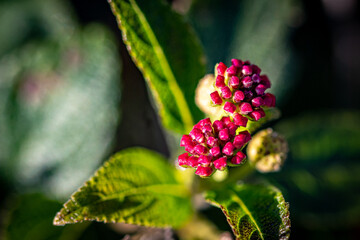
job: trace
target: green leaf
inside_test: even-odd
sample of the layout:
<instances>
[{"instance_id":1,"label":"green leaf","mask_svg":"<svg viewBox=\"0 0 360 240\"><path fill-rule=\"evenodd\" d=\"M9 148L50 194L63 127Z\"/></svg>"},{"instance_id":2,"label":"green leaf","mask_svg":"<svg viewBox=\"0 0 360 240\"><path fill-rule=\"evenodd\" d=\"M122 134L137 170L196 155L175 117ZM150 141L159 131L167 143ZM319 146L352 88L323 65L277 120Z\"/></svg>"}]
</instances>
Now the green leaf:
<instances>
[{"instance_id":1,"label":"green leaf","mask_svg":"<svg viewBox=\"0 0 360 240\"><path fill-rule=\"evenodd\" d=\"M211 203L221 209L225 215L237 239L288 239L290 234L289 205L285 201L280 191L273 186L241 184L218 190L207 192L206 199Z\"/></svg>"},{"instance_id":2,"label":"green leaf","mask_svg":"<svg viewBox=\"0 0 360 240\"><path fill-rule=\"evenodd\" d=\"M99 169L89 181L75 193L71 197L54 219L54 225L60 225L71 223L75 223L89 220L93 220L107 222L121 222L140 225L158 227L163 227L168 226L177 227L183 224L191 216L192 210L189 193L183 184L180 184L175 177L175 170L167 164L165 159L159 155L151 151L140 148L133 148L122 151L115 155Z\"/></svg>"},{"instance_id":3,"label":"green leaf","mask_svg":"<svg viewBox=\"0 0 360 240\"><path fill-rule=\"evenodd\" d=\"M61 205L59 202L48 199L40 194L27 194L29 195L16 196L9 200L11 203L11 208L6 212L4 221L5 223L2 227L0 237L1 239L18 240L50 240L62 239L73 240L77 239L88 225L89 224L82 224L70 226L66 226L65 228L60 228L52 225L53 215Z\"/></svg>"},{"instance_id":4,"label":"green leaf","mask_svg":"<svg viewBox=\"0 0 360 240\"><path fill-rule=\"evenodd\" d=\"M179 133L189 132L194 125L194 121L198 121L202 116L201 112L195 105L195 91L198 81L205 75L204 58L199 42L190 26L184 22L181 16L171 10L169 6L159 0L109 0L110 4L117 19L122 32L124 41L136 65L142 72L149 85L158 106L164 126Z\"/></svg>"}]
</instances>

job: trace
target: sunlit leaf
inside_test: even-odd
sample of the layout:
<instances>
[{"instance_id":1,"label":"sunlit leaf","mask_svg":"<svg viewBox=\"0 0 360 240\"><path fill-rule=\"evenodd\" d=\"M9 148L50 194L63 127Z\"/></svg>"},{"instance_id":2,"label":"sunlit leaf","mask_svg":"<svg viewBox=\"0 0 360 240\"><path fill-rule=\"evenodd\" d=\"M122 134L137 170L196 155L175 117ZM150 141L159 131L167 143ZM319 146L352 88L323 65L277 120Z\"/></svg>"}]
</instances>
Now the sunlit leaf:
<instances>
[{"instance_id":1,"label":"sunlit leaf","mask_svg":"<svg viewBox=\"0 0 360 240\"><path fill-rule=\"evenodd\" d=\"M194 122L199 120L202 115L199 109L195 105L195 89L199 80L204 76L204 57L199 43L194 33L188 24L185 23L181 16L172 11L163 1L157 0L148 1L144 0L110 0L110 4L117 19L122 32L124 41L135 63L142 72L149 85L158 106L163 124L168 128L177 132L182 133L189 132L193 126Z\"/></svg>"},{"instance_id":2,"label":"sunlit leaf","mask_svg":"<svg viewBox=\"0 0 360 240\"><path fill-rule=\"evenodd\" d=\"M157 227L163 227L168 226L177 227L183 224L191 215L192 209L189 194L185 186L176 180L174 169L167 164L165 159L159 155L151 151L140 148L132 148L120 152L114 156L100 168L90 180L75 193L71 197L54 219L54 224L58 225L93 220L107 222L120 222Z\"/></svg>"},{"instance_id":3,"label":"sunlit leaf","mask_svg":"<svg viewBox=\"0 0 360 240\"><path fill-rule=\"evenodd\" d=\"M232 186L218 190L214 190L207 193L206 198L209 202L218 207L221 208L237 239L288 239L290 234L290 229L289 206L285 201L280 191L273 186L253 185L242 184L240 185Z\"/></svg>"}]
</instances>

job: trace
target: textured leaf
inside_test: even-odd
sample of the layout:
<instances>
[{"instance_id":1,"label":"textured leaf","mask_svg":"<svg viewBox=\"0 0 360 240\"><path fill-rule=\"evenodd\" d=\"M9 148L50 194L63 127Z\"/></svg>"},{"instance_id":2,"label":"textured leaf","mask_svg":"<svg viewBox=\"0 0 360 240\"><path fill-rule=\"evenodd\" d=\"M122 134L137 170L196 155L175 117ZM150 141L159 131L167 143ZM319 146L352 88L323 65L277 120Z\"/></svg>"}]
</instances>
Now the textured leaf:
<instances>
[{"instance_id":1,"label":"textured leaf","mask_svg":"<svg viewBox=\"0 0 360 240\"><path fill-rule=\"evenodd\" d=\"M67 226L64 228L60 228L52 225L53 214L61 207L60 203L56 201L50 200L39 194L30 194L28 195L18 196L12 199L11 200L11 209L9 209L4 220L5 223L2 229L0 236L1 239L16 240L48 240L65 239L72 240L78 239L79 236L88 225L89 224L80 224L71 226ZM2 237L1 234L5 234Z\"/></svg>"},{"instance_id":2,"label":"textured leaf","mask_svg":"<svg viewBox=\"0 0 360 240\"><path fill-rule=\"evenodd\" d=\"M102 26L88 26L83 31L75 30L70 34L55 41L44 40L40 43L29 44L0 59L0 167L1 175L11 182L16 182L17 187L26 187L41 188L44 192L54 195L62 199L70 194L93 173L107 153L115 132L116 125L118 121L118 101L119 97L118 84L119 74L118 61L111 36Z\"/></svg>"},{"instance_id":3,"label":"textured leaf","mask_svg":"<svg viewBox=\"0 0 360 240\"><path fill-rule=\"evenodd\" d=\"M182 133L190 131L195 121L199 120L202 116L201 111L194 105L195 89L199 80L204 76L204 57L199 43L192 29L183 20L180 15L173 12L168 5L159 0L110 0L111 7L119 23L119 27L122 32L124 41L135 63L142 72L147 81L159 108L161 116L164 126L177 132Z\"/></svg>"},{"instance_id":4,"label":"textured leaf","mask_svg":"<svg viewBox=\"0 0 360 240\"><path fill-rule=\"evenodd\" d=\"M87 220L93 220L107 222L122 222L141 225L161 227L168 226L178 227L184 223L191 215L191 204L188 192L185 187L176 180L174 169L167 165L166 160L154 152L140 148L132 148L120 152L114 156L100 168L90 180L86 182L84 186L79 189L64 206L54 219L54 224L59 225L80 222Z\"/></svg>"},{"instance_id":5,"label":"textured leaf","mask_svg":"<svg viewBox=\"0 0 360 240\"><path fill-rule=\"evenodd\" d=\"M289 206L285 201L280 191L273 186L253 185L242 184L220 190L216 190L209 192L207 192L206 199L214 205L221 208L226 217L228 222L232 228L237 239L288 239L290 234Z\"/></svg>"}]
</instances>

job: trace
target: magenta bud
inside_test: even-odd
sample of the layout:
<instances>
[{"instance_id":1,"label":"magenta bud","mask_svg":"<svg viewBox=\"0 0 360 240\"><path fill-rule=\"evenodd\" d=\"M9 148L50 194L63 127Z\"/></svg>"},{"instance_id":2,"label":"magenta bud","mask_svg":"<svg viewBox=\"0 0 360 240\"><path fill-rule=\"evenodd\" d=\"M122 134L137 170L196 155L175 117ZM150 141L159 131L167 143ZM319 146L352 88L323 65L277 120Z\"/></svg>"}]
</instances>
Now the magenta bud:
<instances>
[{"instance_id":1,"label":"magenta bud","mask_svg":"<svg viewBox=\"0 0 360 240\"><path fill-rule=\"evenodd\" d=\"M252 91L248 90L246 91L244 91L245 97L245 98L249 100L252 99L252 98L254 94L253 95Z\"/></svg>"},{"instance_id":2,"label":"magenta bud","mask_svg":"<svg viewBox=\"0 0 360 240\"><path fill-rule=\"evenodd\" d=\"M251 77L247 76L244 78L243 77L242 83L245 88L251 88L253 83L253 79L252 81Z\"/></svg>"},{"instance_id":3,"label":"magenta bud","mask_svg":"<svg viewBox=\"0 0 360 240\"><path fill-rule=\"evenodd\" d=\"M222 153L228 156L234 155L233 154L233 152L235 148L233 144L231 142L227 142L223 148L222 151Z\"/></svg>"},{"instance_id":4,"label":"magenta bud","mask_svg":"<svg viewBox=\"0 0 360 240\"><path fill-rule=\"evenodd\" d=\"M197 125L199 125L201 127L205 125L210 124L211 126L211 122L210 118L207 118L200 120Z\"/></svg>"},{"instance_id":5,"label":"magenta bud","mask_svg":"<svg viewBox=\"0 0 360 240\"><path fill-rule=\"evenodd\" d=\"M189 142L189 144L188 142L186 146L185 144L185 151L186 151L192 154L195 153L194 148L196 145L197 144L193 142Z\"/></svg>"},{"instance_id":6,"label":"magenta bud","mask_svg":"<svg viewBox=\"0 0 360 240\"><path fill-rule=\"evenodd\" d=\"M236 110L236 106L232 103L228 102L226 102L224 106L224 110L227 112L232 113Z\"/></svg>"},{"instance_id":7,"label":"magenta bud","mask_svg":"<svg viewBox=\"0 0 360 240\"><path fill-rule=\"evenodd\" d=\"M236 112L233 116L234 123L239 126L246 127L248 120L249 119L237 113Z\"/></svg>"},{"instance_id":8,"label":"magenta bud","mask_svg":"<svg viewBox=\"0 0 360 240\"><path fill-rule=\"evenodd\" d=\"M251 65L250 61L248 60L247 59L244 63L244 65Z\"/></svg>"},{"instance_id":9,"label":"magenta bud","mask_svg":"<svg viewBox=\"0 0 360 240\"><path fill-rule=\"evenodd\" d=\"M236 131L238 128L238 127L235 123L231 122L228 126L230 136L233 136L231 137L235 136L236 132Z\"/></svg>"},{"instance_id":10,"label":"magenta bud","mask_svg":"<svg viewBox=\"0 0 360 240\"><path fill-rule=\"evenodd\" d=\"M240 110L241 114L245 114L245 115L253 111L253 110L250 104L245 102L240 105Z\"/></svg>"},{"instance_id":11,"label":"magenta bud","mask_svg":"<svg viewBox=\"0 0 360 240\"><path fill-rule=\"evenodd\" d=\"M268 75L261 75L260 77L261 81L261 85L262 83L266 88L270 88L271 87L271 83L268 77L266 76Z\"/></svg>"},{"instance_id":12,"label":"magenta bud","mask_svg":"<svg viewBox=\"0 0 360 240\"><path fill-rule=\"evenodd\" d=\"M238 149L240 148L249 141L251 140L251 136L249 132L247 131L242 131L244 132L240 132L237 136L235 136L233 143L234 146Z\"/></svg>"},{"instance_id":13,"label":"magenta bud","mask_svg":"<svg viewBox=\"0 0 360 240\"><path fill-rule=\"evenodd\" d=\"M221 130L225 128L225 124L221 121L219 120L215 120L213 123L213 127L215 131L215 132L219 132Z\"/></svg>"},{"instance_id":14,"label":"magenta bud","mask_svg":"<svg viewBox=\"0 0 360 240\"><path fill-rule=\"evenodd\" d=\"M210 94L210 95L212 102L216 105L221 105L223 100L222 99L217 91L214 92Z\"/></svg>"},{"instance_id":15,"label":"magenta bud","mask_svg":"<svg viewBox=\"0 0 360 240\"><path fill-rule=\"evenodd\" d=\"M228 126L231 122L232 122L230 117L222 117L221 120L225 125L227 128Z\"/></svg>"},{"instance_id":16,"label":"magenta bud","mask_svg":"<svg viewBox=\"0 0 360 240\"><path fill-rule=\"evenodd\" d=\"M252 74L252 70L251 66L247 65L245 65L242 67L242 71L243 75L251 75Z\"/></svg>"},{"instance_id":17,"label":"magenta bud","mask_svg":"<svg viewBox=\"0 0 360 240\"><path fill-rule=\"evenodd\" d=\"M211 137L208 137L207 141L207 145L211 148L212 148L218 145L218 139L214 137L210 136Z\"/></svg>"},{"instance_id":18,"label":"magenta bud","mask_svg":"<svg viewBox=\"0 0 360 240\"><path fill-rule=\"evenodd\" d=\"M224 170L226 168L227 164L227 159L226 157L222 157L218 159L213 162L215 168L219 170Z\"/></svg>"},{"instance_id":19,"label":"magenta bud","mask_svg":"<svg viewBox=\"0 0 360 240\"><path fill-rule=\"evenodd\" d=\"M224 76L225 72L227 68L227 67L224 63L220 62L221 63L217 64L216 69L218 75Z\"/></svg>"},{"instance_id":20,"label":"magenta bud","mask_svg":"<svg viewBox=\"0 0 360 240\"><path fill-rule=\"evenodd\" d=\"M258 121L261 117L262 119L262 115L259 111L255 110L248 115L255 120L256 121Z\"/></svg>"},{"instance_id":21,"label":"magenta bud","mask_svg":"<svg viewBox=\"0 0 360 240\"><path fill-rule=\"evenodd\" d=\"M237 59L233 59L231 60L232 64L233 65L238 68L241 68L243 66L243 62L241 60Z\"/></svg>"},{"instance_id":22,"label":"magenta bud","mask_svg":"<svg viewBox=\"0 0 360 240\"><path fill-rule=\"evenodd\" d=\"M225 99L227 99L231 98L232 94L232 93L229 87L225 86L226 87L223 87L220 89L222 97Z\"/></svg>"},{"instance_id":23,"label":"magenta bud","mask_svg":"<svg viewBox=\"0 0 360 240\"><path fill-rule=\"evenodd\" d=\"M230 137L228 128L226 128L219 131L219 136L220 140L225 141L231 140L230 139Z\"/></svg>"},{"instance_id":24,"label":"magenta bud","mask_svg":"<svg viewBox=\"0 0 360 240\"><path fill-rule=\"evenodd\" d=\"M194 128L190 131L189 135L193 138L191 139L197 140L195 139L202 137L200 136L204 136L203 135L200 129L198 128L196 127L198 126L194 126Z\"/></svg>"},{"instance_id":25,"label":"magenta bud","mask_svg":"<svg viewBox=\"0 0 360 240\"><path fill-rule=\"evenodd\" d=\"M260 107L256 110L261 114L261 117L265 117L266 115L264 110Z\"/></svg>"},{"instance_id":26,"label":"magenta bud","mask_svg":"<svg viewBox=\"0 0 360 240\"><path fill-rule=\"evenodd\" d=\"M192 142L192 140L191 136L187 135L183 135L180 141L180 145L181 147L185 147L188 143Z\"/></svg>"},{"instance_id":27,"label":"magenta bud","mask_svg":"<svg viewBox=\"0 0 360 240\"><path fill-rule=\"evenodd\" d=\"M221 152L220 148L221 147L217 146L210 149L210 154L215 157L216 157L220 156Z\"/></svg>"},{"instance_id":28,"label":"magenta bud","mask_svg":"<svg viewBox=\"0 0 360 240\"><path fill-rule=\"evenodd\" d=\"M231 163L236 165L241 164L241 162L245 159L246 155L242 152L240 151L238 152L237 152L235 156L231 159Z\"/></svg>"},{"instance_id":29,"label":"magenta bud","mask_svg":"<svg viewBox=\"0 0 360 240\"><path fill-rule=\"evenodd\" d=\"M265 85L261 84L259 84L259 85L255 87L255 92L259 95L263 95L265 91L267 88Z\"/></svg>"},{"instance_id":30,"label":"magenta bud","mask_svg":"<svg viewBox=\"0 0 360 240\"><path fill-rule=\"evenodd\" d=\"M237 76L233 76L230 78L229 85L234 89L235 89L239 87L240 80L239 79Z\"/></svg>"},{"instance_id":31,"label":"magenta bud","mask_svg":"<svg viewBox=\"0 0 360 240\"><path fill-rule=\"evenodd\" d=\"M236 75L238 71L237 67L233 65L231 66L228 68L227 68L226 72L229 76Z\"/></svg>"},{"instance_id":32,"label":"magenta bud","mask_svg":"<svg viewBox=\"0 0 360 240\"><path fill-rule=\"evenodd\" d=\"M212 172L213 174L213 169L210 167L198 166L195 172L195 174L199 175L201 177L207 177L211 176Z\"/></svg>"},{"instance_id":33,"label":"magenta bud","mask_svg":"<svg viewBox=\"0 0 360 240\"><path fill-rule=\"evenodd\" d=\"M223 76L219 75L216 77L215 85L218 89L219 88L226 86L225 85L224 79L225 80Z\"/></svg>"},{"instance_id":34,"label":"magenta bud","mask_svg":"<svg viewBox=\"0 0 360 240\"><path fill-rule=\"evenodd\" d=\"M276 103L276 98L273 94L269 93L266 93L263 100L264 100L263 103L264 106L271 107L275 107Z\"/></svg>"},{"instance_id":35,"label":"magenta bud","mask_svg":"<svg viewBox=\"0 0 360 240\"><path fill-rule=\"evenodd\" d=\"M251 102L254 107L259 107L264 104L262 103L264 102L262 98L260 97L255 97L257 98L253 98Z\"/></svg>"},{"instance_id":36,"label":"magenta bud","mask_svg":"<svg viewBox=\"0 0 360 240\"><path fill-rule=\"evenodd\" d=\"M253 64L251 65L252 71L254 74L260 74L261 70L257 65Z\"/></svg>"},{"instance_id":37,"label":"magenta bud","mask_svg":"<svg viewBox=\"0 0 360 240\"><path fill-rule=\"evenodd\" d=\"M188 162L188 166L192 167L196 167L198 164L198 157L192 156L190 156L187 161Z\"/></svg>"},{"instance_id":38,"label":"magenta bud","mask_svg":"<svg viewBox=\"0 0 360 240\"><path fill-rule=\"evenodd\" d=\"M241 102L245 97L244 93L242 91L238 90L234 92L234 94L233 101L237 103Z\"/></svg>"},{"instance_id":39,"label":"magenta bud","mask_svg":"<svg viewBox=\"0 0 360 240\"><path fill-rule=\"evenodd\" d=\"M259 75L258 74L254 74L253 76L252 74L252 79L254 83L260 83L261 80Z\"/></svg>"},{"instance_id":40,"label":"magenta bud","mask_svg":"<svg viewBox=\"0 0 360 240\"><path fill-rule=\"evenodd\" d=\"M211 124L207 124L201 127L201 131L204 133L212 133L213 130Z\"/></svg>"},{"instance_id":41,"label":"magenta bud","mask_svg":"<svg viewBox=\"0 0 360 240\"><path fill-rule=\"evenodd\" d=\"M181 154L178 158L178 162L179 166L185 167L189 167L188 162L188 157L189 159L188 153L185 153Z\"/></svg>"},{"instance_id":42,"label":"magenta bud","mask_svg":"<svg viewBox=\"0 0 360 240\"><path fill-rule=\"evenodd\" d=\"M201 155L198 160L198 164L201 164L203 166L210 166L211 162L212 162L212 158L211 156Z\"/></svg>"},{"instance_id":43,"label":"magenta bud","mask_svg":"<svg viewBox=\"0 0 360 240\"><path fill-rule=\"evenodd\" d=\"M207 153L208 151L208 149L202 145L199 144L194 147L194 151L199 155L203 155Z\"/></svg>"}]
</instances>

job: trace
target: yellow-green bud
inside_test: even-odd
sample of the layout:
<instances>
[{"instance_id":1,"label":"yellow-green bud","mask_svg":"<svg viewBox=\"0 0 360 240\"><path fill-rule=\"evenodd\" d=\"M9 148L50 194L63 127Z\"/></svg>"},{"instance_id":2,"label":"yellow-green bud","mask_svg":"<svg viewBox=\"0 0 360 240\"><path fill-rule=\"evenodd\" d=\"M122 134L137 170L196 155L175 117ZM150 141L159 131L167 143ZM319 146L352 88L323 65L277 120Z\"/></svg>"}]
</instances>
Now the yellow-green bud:
<instances>
[{"instance_id":1,"label":"yellow-green bud","mask_svg":"<svg viewBox=\"0 0 360 240\"><path fill-rule=\"evenodd\" d=\"M259 132L253 137L248 146L247 151L248 158L251 164L255 166L258 171L263 172L272 172L279 171L285 160L287 156L288 146L286 141L283 136L280 135L269 128Z\"/></svg>"}]
</instances>

